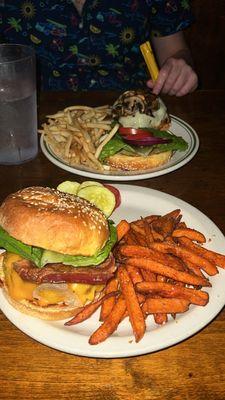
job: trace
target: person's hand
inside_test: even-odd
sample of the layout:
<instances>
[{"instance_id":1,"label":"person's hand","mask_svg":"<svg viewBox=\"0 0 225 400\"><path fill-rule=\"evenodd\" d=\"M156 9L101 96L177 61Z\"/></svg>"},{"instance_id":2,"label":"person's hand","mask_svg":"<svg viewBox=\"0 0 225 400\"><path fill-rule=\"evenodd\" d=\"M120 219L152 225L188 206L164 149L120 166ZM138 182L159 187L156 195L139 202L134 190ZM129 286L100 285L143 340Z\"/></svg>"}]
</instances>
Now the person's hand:
<instances>
[{"instance_id":1,"label":"person's hand","mask_svg":"<svg viewBox=\"0 0 225 400\"><path fill-rule=\"evenodd\" d=\"M186 63L184 59L180 58L169 57L165 62L161 68L157 79L154 83L151 79L147 81L147 86L152 89L152 92L157 95L161 92L165 94L174 95L179 97L187 94L193 91L197 88L198 83L198 79L197 75L194 71L191 66Z\"/></svg>"}]
</instances>

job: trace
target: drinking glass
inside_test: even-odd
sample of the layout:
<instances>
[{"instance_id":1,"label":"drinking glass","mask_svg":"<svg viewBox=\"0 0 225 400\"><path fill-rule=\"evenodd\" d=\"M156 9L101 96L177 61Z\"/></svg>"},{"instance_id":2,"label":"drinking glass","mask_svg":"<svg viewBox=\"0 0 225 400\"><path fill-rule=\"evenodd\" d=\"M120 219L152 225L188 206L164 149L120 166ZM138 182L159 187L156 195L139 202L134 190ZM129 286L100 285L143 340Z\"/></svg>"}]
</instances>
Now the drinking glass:
<instances>
[{"instance_id":1,"label":"drinking glass","mask_svg":"<svg viewBox=\"0 0 225 400\"><path fill-rule=\"evenodd\" d=\"M0 165L7 165L20 164L31 160L37 155L38 149L37 122L36 87L36 82L35 53L33 49L28 46L17 44L0 44Z\"/></svg>"}]
</instances>

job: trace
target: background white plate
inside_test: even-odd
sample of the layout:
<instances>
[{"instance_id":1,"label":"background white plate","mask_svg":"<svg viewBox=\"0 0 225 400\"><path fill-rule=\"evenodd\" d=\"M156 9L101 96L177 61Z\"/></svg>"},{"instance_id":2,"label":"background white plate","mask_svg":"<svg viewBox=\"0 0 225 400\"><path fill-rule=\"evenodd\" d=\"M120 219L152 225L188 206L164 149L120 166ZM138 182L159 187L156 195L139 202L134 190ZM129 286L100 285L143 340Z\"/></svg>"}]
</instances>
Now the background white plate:
<instances>
[{"instance_id":1,"label":"background white plate","mask_svg":"<svg viewBox=\"0 0 225 400\"><path fill-rule=\"evenodd\" d=\"M7 301L0 290L0 305L3 312L10 321L23 332L34 339L48 346L68 353L90 357L111 358L134 356L153 352L180 342L192 335L208 324L219 312L225 304L225 270L220 269L220 273L210 279L213 287L205 289L209 294L209 303L204 307L192 305L187 313L178 315L175 321L171 318L163 327L155 324L153 318L149 316L147 320L147 331L144 337L139 343L135 343L130 325L127 319L123 321L116 332L103 343L95 346L88 345L88 339L91 333L99 327L98 313L94 314L90 319L78 325L70 327L64 327L64 321L51 322L43 321L24 315L13 308ZM222 233L211 220L194 207L179 199L162 192L130 185L114 185L121 191L122 201L121 205L112 216L116 223L125 218L129 221L152 214L164 214L177 208L181 209L183 216L183 220L187 222L188 226L199 230L205 234L207 239L213 241L207 241L206 247L215 251L223 252L225 247L225 239Z\"/></svg>"},{"instance_id":2,"label":"background white plate","mask_svg":"<svg viewBox=\"0 0 225 400\"><path fill-rule=\"evenodd\" d=\"M194 156L198 150L199 146L199 139L196 132L191 126L181 119L171 115L171 127L169 131L178 136L181 136L188 144L187 150L181 152L177 151L167 163L160 167L151 170L126 172L111 172L107 171L103 173L101 172L90 170L84 167L72 167L59 159L45 142L43 134L41 137L40 143L42 151L45 155L52 163L65 170L72 173L86 177L104 180L125 181L139 180L144 179L151 178L166 174L180 168L189 162Z\"/></svg>"}]
</instances>

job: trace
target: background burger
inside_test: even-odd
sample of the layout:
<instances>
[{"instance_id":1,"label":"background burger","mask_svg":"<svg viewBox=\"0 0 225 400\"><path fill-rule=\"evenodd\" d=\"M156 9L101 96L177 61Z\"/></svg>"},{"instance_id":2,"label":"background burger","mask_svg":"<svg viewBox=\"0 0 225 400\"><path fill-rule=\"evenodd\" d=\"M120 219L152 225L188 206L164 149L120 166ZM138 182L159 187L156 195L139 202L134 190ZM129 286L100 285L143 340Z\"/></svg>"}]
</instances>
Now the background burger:
<instances>
[{"instance_id":1,"label":"background burger","mask_svg":"<svg viewBox=\"0 0 225 400\"><path fill-rule=\"evenodd\" d=\"M115 135L106 144L103 148L98 160L116 170L143 170L156 168L168 162L174 151L178 150L182 151L187 148L187 144L182 137L178 137L167 131L170 126L171 120L166 107L161 98L153 94L148 90L135 90L125 92L117 99L112 108L112 115L115 121L119 123L119 128Z\"/></svg>"},{"instance_id":2,"label":"background burger","mask_svg":"<svg viewBox=\"0 0 225 400\"><path fill-rule=\"evenodd\" d=\"M111 250L116 241L116 229L100 210L89 202L79 197L64 193L54 189L39 187L29 187L8 196L0 207L0 247L5 249L2 266L1 277L4 293L10 303L17 309L30 315L44 319L55 320L67 318L76 314L80 307L87 302L91 302L98 296L105 284L113 275L116 269Z\"/></svg>"}]
</instances>

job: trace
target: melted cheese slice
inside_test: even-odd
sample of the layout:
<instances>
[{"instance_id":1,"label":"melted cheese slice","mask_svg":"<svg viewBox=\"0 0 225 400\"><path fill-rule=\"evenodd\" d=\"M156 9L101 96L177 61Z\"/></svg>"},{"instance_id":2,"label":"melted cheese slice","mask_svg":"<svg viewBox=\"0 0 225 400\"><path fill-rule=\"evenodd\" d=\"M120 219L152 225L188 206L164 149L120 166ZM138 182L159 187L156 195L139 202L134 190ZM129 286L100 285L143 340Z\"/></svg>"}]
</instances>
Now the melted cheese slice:
<instances>
[{"instance_id":1,"label":"melted cheese slice","mask_svg":"<svg viewBox=\"0 0 225 400\"><path fill-rule=\"evenodd\" d=\"M13 268L13 263L23 259L19 256L11 253L7 253L4 258L4 265L5 281L10 297L17 301L25 300L32 301L41 306L46 306L50 305L66 303L68 299L68 295L73 296L75 301L79 301L80 305L82 305L89 301L93 301L97 292L99 292L103 289L104 285L94 285L74 283L66 285L68 289L63 291L55 290L56 284L49 284L46 286L43 285L43 289L41 286L34 283L23 280L19 275ZM34 298L34 292L37 292L38 288L38 298Z\"/></svg>"}]
</instances>

